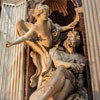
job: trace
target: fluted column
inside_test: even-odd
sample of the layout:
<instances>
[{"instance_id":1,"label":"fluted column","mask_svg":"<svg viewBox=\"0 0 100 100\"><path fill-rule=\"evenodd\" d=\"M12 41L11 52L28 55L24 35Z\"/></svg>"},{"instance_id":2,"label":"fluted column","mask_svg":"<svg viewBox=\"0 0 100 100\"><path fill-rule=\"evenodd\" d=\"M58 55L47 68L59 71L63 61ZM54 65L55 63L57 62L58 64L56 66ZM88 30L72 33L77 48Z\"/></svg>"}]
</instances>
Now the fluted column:
<instances>
[{"instance_id":1,"label":"fluted column","mask_svg":"<svg viewBox=\"0 0 100 100\"><path fill-rule=\"evenodd\" d=\"M93 100L100 100L100 0L82 0L82 2L84 9L84 21L85 25L86 37L87 46L88 54L89 61L89 65L91 80L92 90L93 96Z\"/></svg>"},{"instance_id":2,"label":"fluted column","mask_svg":"<svg viewBox=\"0 0 100 100\"><path fill-rule=\"evenodd\" d=\"M7 48L5 47L5 43L7 40L13 42L11 41L15 41L16 37L17 39L18 37L16 30L16 24L18 20L23 19L25 20L27 4L26 2L20 2L22 3L15 4L7 3L3 3L1 15L0 28L0 100L23 100L24 96L24 70L25 66L24 65L25 60L24 57L24 47L23 43L18 45Z\"/></svg>"}]
</instances>

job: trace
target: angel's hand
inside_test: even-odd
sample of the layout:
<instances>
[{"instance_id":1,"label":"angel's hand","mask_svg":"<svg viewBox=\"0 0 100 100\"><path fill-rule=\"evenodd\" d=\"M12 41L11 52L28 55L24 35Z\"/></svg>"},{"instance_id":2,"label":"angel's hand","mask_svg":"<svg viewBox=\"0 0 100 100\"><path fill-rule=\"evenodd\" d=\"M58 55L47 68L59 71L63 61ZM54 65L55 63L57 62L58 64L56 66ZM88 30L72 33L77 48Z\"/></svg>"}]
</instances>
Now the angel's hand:
<instances>
[{"instance_id":1,"label":"angel's hand","mask_svg":"<svg viewBox=\"0 0 100 100\"><path fill-rule=\"evenodd\" d=\"M84 12L83 7L79 7L75 8L76 13L83 13Z\"/></svg>"},{"instance_id":2,"label":"angel's hand","mask_svg":"<svg viewBox=\"0 0 100 100\"><path fill-rule=\"evenodd\" d=\"M71 27L75 27L75 25L79 22L72 22L72 23Z\"/></svg>"},{"instance_id":3,"label":"angel's hand","mask_svg":"<svg viewBox=\"0 0 100 100\"><path fill-rule=\"evenodd\" d=\"M8 48L11 46L11 43L8 41L7 40L5 45L7 49Z\"/></svg>"},{"instance_id":4,"label":"angel's hand","mask_svg":"<svg viewBox=\"0 0 100 100\"><path fill-rule=\"evenodd\" d=\"M79 22L80 18L79 14L82 13L83 13L83 8L81 7L77 7L79 8L75 8L76 16L73 22L77 24Z\"/></svg>"},{"instance_id":5,"label":"angel's hand","mask_svg":"<svg viewBox=\"0 0 100 100\"><path fill-rule=\"evenodd\" d=\"M77 25L78 21L75 21L71 23L70 28L71 29L75 27Z\"/></svg>"}]
</instances>

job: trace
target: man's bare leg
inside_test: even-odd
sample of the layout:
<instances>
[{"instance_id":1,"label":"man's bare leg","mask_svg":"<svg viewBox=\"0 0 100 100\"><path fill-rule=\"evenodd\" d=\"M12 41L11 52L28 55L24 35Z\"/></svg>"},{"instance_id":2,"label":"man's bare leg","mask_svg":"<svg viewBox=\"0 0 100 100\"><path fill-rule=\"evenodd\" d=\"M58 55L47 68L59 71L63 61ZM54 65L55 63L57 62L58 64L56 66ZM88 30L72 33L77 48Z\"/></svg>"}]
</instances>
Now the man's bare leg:
<instances>
[{"instance_id":1,"label":"man's bare leg","mask_svg":"<svg viewBox=\"0 0 100 100\"><path fill-rule=\"evenodd\" d=\"M60 67L54 72L52 77L47 81L42 85L44 86L42 86L38 89L31 95L29 100L47 100L56 93L61 90L64 85L65 81L65 74L64 76L65 72L65 68L62 66Z\"/></svg>"},{"instance_id":2,"label":"man's bare leg","mask_svg":"<svg viewBox=\"0 0 100 100\"><path fill-rule=\"evenodd\" d=\"M57 93L54 97L54 100L63 100L67 97L70 96L68 95L72 93L74 88L70 80L68 79L66 79L65 82L63 89Z\"/></svg>"}]
</instances>

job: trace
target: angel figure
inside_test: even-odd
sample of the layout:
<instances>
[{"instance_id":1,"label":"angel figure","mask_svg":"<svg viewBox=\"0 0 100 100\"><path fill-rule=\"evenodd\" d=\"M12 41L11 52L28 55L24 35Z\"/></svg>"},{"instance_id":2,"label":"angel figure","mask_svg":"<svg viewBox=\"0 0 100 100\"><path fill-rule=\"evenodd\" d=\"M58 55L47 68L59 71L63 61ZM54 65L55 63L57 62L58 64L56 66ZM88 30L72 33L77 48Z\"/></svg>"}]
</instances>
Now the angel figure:
<instances>
[{"instance_id":1,"label":"angel figure","mask_svg":"<svg viewBox=\"0 0 100 100\"><path fill-rule=\"evenodd\" d=\"M14 45L18 44L22 42L24 42L29 45L32 49L32 52L30 54L37 69L36 74L32 76L30 80L32 82L30 83L31 87L32 87L36 86L39 75L44 72L48 69L49 69L49 68L51 64L51 60L48 53L49 49L53 46L54 40L59 37L60 32L71 29L78 23L79 19L79 15L80 11L76 9L76 17L74 21L68 25L66 26L61 26L53 23L51 19L48 17L49 13L49 7L46 5L38 4L34 10L33 15L35 17L36 21L36 23L34 24L26 22L22 20L19 21L16 26L18 34L21 36L18 38L13 42L8 42L6 43L6 47L10 47ZM38 86L42 85L41 84L41 77L39 82L38 80ZM54 31L55 29L56 31L56 32ZM35 82L32 81L35 80Z\"/></svg>"}]
</instances>

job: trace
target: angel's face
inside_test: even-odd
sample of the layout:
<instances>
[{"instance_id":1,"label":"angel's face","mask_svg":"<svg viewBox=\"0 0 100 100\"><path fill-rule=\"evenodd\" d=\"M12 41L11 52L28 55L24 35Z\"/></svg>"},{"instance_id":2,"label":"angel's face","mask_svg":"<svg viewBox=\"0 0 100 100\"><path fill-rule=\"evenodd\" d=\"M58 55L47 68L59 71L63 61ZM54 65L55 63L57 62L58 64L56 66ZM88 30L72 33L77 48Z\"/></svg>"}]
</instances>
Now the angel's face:
<instances>
[{"instance_id":1,"label":"angel's face","mask_svg":"<svg viewBox=\"0 0 100 100\"><path fill-rule=\"evenodd\" d=\"M37 20L39 20L43 21L48 19L49 13L49 7L45 5L43 5L40 9L38 15L37 16Z\"/></svg>"}]
</instances>

